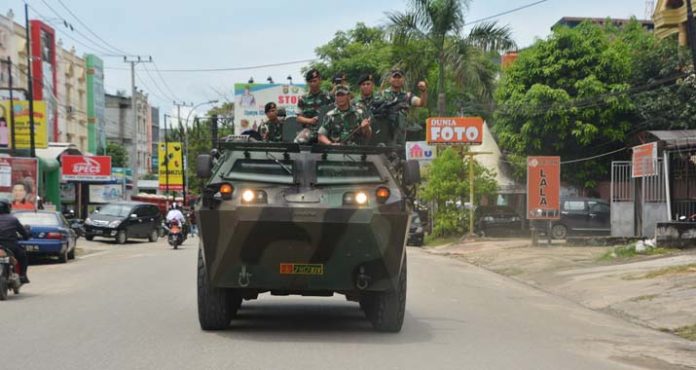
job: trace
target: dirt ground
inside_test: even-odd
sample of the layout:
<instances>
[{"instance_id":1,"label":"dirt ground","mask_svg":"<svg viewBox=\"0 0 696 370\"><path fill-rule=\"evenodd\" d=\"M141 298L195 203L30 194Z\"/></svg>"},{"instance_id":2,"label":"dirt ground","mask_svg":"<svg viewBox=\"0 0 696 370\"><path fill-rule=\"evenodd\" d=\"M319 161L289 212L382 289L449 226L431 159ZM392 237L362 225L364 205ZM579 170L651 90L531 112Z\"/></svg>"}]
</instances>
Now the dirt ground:
<instances>
[{"instance_id":1,"label":"dirt ground","mask_svg":"<svg viewBox=\"0 0 696 370\"><path fill-rule=\"evenodd\" d=\"M538 247L532 247L530 239L501 239L486 238L461 241L447 245L425 248L431 253L451 256L537 287L554 294L565 297L594 310L604 311L636 323L659 330L671 332L696 341L694 333L696 326L696 250L675 250L663 255L653 256L640 256L608 260L600 258L614 247L593 247L567 246L562 242L556 242L549 246L542 241Z\"/></svg>"}]
</instances>

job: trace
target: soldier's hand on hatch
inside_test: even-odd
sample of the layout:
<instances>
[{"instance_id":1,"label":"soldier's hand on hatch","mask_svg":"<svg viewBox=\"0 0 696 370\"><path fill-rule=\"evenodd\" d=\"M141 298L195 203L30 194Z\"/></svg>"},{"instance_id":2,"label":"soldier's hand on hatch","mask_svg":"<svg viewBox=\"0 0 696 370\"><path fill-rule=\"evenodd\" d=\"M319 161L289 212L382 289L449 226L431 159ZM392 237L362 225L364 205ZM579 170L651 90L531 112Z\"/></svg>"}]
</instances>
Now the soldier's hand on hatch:
<instances>
[{"instance_id":1,"label":"soldier's hand on hatch","mask_svg":"<svg viewBox=\"0 0 696 370\"><path fill-rule=\"evenodd\" d=\"M427 83L424 81L419 81L417 85L418 90L422 93L422 92L426 92L427 88Z\"/></svg>"}]
</instances>

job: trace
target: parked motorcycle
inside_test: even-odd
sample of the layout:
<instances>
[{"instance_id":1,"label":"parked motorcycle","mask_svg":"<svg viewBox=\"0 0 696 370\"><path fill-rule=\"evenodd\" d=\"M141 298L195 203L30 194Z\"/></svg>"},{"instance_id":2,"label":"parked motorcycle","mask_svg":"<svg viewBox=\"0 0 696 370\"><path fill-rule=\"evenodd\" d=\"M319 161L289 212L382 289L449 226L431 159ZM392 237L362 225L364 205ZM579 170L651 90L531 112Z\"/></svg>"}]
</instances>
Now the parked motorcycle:
<instances>
[{"instance_id":1,"label":"parked motorcycle","mask_svg":"<svg viewBox=\"0 0 696 370\"><path fill-rule=\"evenodd\" d=\"M20 267L17 261L9 250L5 249L0 246L0 300L7 300L9 289L13 290L14 294L19 294L22 285L18 271L20 271Z\"/></svg>"},{"instance_id":2,"label":"parked motorcycle","mask_svg":"<svg viewBox=\"0 0 696 370\"><path fill-rule=\"evenodd\" d=\"M177 249L179 245L183 244L185 238L185 234L182 227L178 221L174 220L167 223L168 234L167 238L169 245L176 249Z\"/></svg>"}]
</instances>

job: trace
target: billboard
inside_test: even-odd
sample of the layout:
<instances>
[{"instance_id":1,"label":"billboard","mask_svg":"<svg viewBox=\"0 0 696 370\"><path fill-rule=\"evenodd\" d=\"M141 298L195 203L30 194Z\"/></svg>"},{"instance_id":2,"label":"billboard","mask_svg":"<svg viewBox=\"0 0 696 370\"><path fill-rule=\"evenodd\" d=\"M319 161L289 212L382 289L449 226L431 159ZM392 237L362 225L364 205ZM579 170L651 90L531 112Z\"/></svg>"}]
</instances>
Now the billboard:
<instances>
[{"instance_id":1,"label":"billboard","mask_svg":"<svg viewBox=\"0 0 696 370\"><path fill-rule=\"evenodd\" d=\"M481 145L483 138L483 119L479 117L431 117L426 120L426 141L430 144L458 144Z\"/></svg>"},{"instance_id":2,"label":"billboard","mask_svg":"<svg viewBox=\"0 0 696 370\"><path fill-rule=\"evenodd\" d=\"M81 181L111 181L111 156L93 156L71 155L63 155L61 158L61 176L62 180Z\"/></svg>"},{"instance_id":3,"label":"billboard","mask_svg":"<svg viewBox=\"0 0 696 370\"><path fill-rule=\"evenodd\" d=\"M14 110L15 145L17 149L29 149L31 145L31 135L29 107L29 101L23 100L10 100L0 102L0 116L7 124L0 123L0 147L10 147L12 140L11 138L10 109ZM34 111L34 132L35 148L48 148L48 133L45 101L34 101L33 107Z\"/></svg>"},{"instance_id":4,"label":"billboard","mask_svg":"<svg viewBox=\"0 0 696 370\"><path fill-rule=\"evenodd\" d=\"M183 191L183 165L182 144L179 142L170 142L165 145L165 143L160 143L158 147L158 156L161 160L159 168L159 190L179 191Z\"/></svg>"},{"instance_id":5,"label":"billboard","mask_svg":"<svg viewBox=\"0 0 696 370\"><path fill-rule=\"evenodd\" d=\"M527 219L532 220L554 220L560 218L560 157L554 156L527 157Z\"/></svg>"},{"instance_id":6,"label":"billboard","mask_svg":"<svg viewBox=\"0 0 696 370\"><path fill-rule=\"evenodd\" d=\"M234 84L235 96L234 104L235 108L235 133L238 134L242 131L240 123L243 118L249 122L249 128L257 129L265 120L264 106L269 102L275 102L277 107L285 109L288 117L297 115L297 104L301 96L305 94L305 85L283 84L271 84L238 83Z\"/></svg>"},{"instance_id":7,"label":"billboard","mask_svg":"<svg viewBox=\"0 0 696 370\"><path fill-rule=\"evenodd\" d=\"M653 142L637 146L632 148L632 176L633 178L654 176L657 175L657 151L658 153L657 142Z\"/></svg>"},{"instance_id":8,"label":"billboard","mask_svg":"<svg viewBox=\"0 0 696 370\"><path fill-rule=\"evenodd\" d=\"M107 203L114 202L122 200L123 196L123 186L120 184L89 184L89 199L90 203Z\"/></svg>"},{"instance_id":9,"label":"billboard","mask_svg":"<svg viewBox=\"0 0 696 370\"><path fill-rule=\"evenodd\" d=\"M4 157L0 157L0 197L7 199L11 201L13 210L36 210L38 176L38 161L34 158Z\"/></svg>"}]
</instances>

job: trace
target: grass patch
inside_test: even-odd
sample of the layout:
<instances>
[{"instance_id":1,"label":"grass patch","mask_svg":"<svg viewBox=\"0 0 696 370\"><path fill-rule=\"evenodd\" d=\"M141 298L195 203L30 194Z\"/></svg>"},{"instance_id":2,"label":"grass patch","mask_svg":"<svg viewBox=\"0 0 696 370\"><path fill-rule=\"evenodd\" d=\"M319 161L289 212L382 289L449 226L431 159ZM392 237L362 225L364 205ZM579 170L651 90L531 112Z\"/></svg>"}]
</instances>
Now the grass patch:
<instances>
[{"instance_id":1,"label":"grass patch","mask_svg":"<svg viewBox=\"0 0 696 370\"><path fill-rule=\"evenodd\" d=\"M645 295L637 297L630 299L631 303L632 302L651 301L659 296L656 294L652 294L648 295Z\"/></svg>"},{"instance_id":2,"label":"grass patch","mask_svg":"<svg viewBox=\"0 0 696 370\"><path fill-rule=\"evenodd\" d=\"M617 246L603 254L599 258L600 261L611 261L619 259L629 259L638 256L644 256L671 254L674 251L666 248L649 248L642 252L637 252L634 244L629 245Z\"/></svg>"},{"instance_id":3,"label":"grass patch","mask_svg":"<svg viewBox=\"0 0 696 370\"><path fill-rule=\"evenodd\" d=\"M653 271L648 273L642 277L646 279L651 279L667 275L688 274L692 273L696 273L696 264L688 264L686 265L673 266Z\"/></svg>"},{"instance_id":4,"label":"grass patch","mask_svg":"<svg viewBox=\"0 0 696 370\"><path fill-rule=\"evenodd\" d=\"M674 330L674 334L675 334L681 337L692 341L696 341L696 324L691 325L678 328Z\"/></svg>"},{"instance_id":5,"label":"grass patch","mask_svg":"<svg viewBox=\"0 0 696 370\"><path fill-rule=\"evenodd\" d=\"M424 245L431 247L439 246L458 242L462 236L439 237L436 237L432 235L426 235L424 241Z\"/></svg>"}]
</instances>

